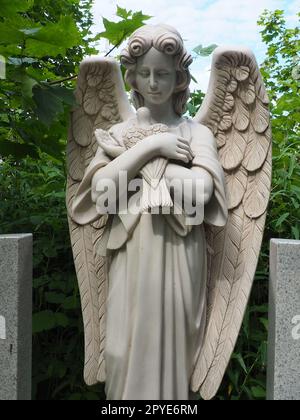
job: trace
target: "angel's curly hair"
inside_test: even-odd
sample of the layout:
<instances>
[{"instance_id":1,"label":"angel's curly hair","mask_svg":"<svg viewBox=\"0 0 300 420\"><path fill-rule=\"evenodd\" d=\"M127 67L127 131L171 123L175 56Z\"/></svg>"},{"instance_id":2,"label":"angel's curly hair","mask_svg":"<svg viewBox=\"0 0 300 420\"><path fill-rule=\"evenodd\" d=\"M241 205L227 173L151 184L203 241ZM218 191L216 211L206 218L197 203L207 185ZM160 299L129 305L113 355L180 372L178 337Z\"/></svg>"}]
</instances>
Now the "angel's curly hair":
<instances>
[{"instance_id":1,"label":"angel's curly hair","mask_svg":"<svg viewBox=\"0 0 300 420\"><path fill-rule=\"evenodd\" d=\"M187 51L184 46L182 38L176 29L168 25L162 24L157 25L146 25L135 31L129 39L127 47L121 53L121 62L126 69L125 78L126 81L132 89L132 97L133 103L136 109L144 106L144 97L137 91L136 82L136 73L137 59L149 51L153 47L159 51L175 57L175 66L177 74L177 85L173 97L173 104L174 110L180 117L185 111L187 101L190 95L189 85L191 78L189 67L193 60L191 55Z\"/></svg>"}]
</instances>

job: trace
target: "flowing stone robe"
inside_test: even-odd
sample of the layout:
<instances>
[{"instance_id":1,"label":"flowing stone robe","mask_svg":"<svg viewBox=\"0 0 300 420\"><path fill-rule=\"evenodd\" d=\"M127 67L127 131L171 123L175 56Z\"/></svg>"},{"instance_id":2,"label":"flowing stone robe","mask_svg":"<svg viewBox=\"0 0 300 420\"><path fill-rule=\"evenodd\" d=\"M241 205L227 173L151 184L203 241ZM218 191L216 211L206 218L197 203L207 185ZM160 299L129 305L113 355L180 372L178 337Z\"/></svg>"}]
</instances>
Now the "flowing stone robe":
<instances>
[{"instance_id":1,"label":"flowing stone robe","mask_svg":"<svg viewBox=\"0 0 300 420\"><path fill-rule=\"evenodd\" d=\"M187 400L189 396L189 381L203 341L206 321L206 296L207 280L206 241L203 223L194 226L186 225L186 215L142 213L137 215L129 214L118 214L111 216L98 251L99 255L106 255L108 259L108 277L109 287L107 303L106 344L105 350L107 399L116 400ZM211 174L214 184L214 191L211 199L204 209L204 222L217 226L225 226L227 217L227 211L223 170L219 162L215 143L207 140L195 137L193 127L197 123L187 120L171 131L188 139L195 156L191 165L204 168ZM73 210L73 219L82 225L98 219L95 203L91 201L91 181L96 172L111 160L99 146L95 157L87 169L74 201ZM118 146L122 146L122 137L110 130L112 141Z\"/></svg>"}]
</instances>

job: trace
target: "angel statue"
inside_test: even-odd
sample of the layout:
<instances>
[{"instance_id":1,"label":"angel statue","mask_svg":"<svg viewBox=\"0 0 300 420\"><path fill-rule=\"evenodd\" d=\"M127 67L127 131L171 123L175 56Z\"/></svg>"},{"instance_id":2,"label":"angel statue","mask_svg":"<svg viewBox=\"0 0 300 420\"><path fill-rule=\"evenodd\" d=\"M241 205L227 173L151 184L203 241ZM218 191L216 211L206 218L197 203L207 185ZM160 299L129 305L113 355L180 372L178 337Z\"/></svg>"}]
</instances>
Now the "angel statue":
<instances>
[{"instance_id":1,"label":"angel statue","mask_svg":"<svg viewBox=\"0 0 300 420\"><path fill-rule=\"evenodd\" d=\"M218 390L235 345L247 303L260 251L270 190L271 168L271 135L267 96L255 57L246 48L218 48L213 56L209 88L200 110L193 119L183 116L189 95L191 55L187 52L180 35L173 27L161 24L144 26L133 33L119 59L126 69L125 80L131 88L133 108L126 94L119 63L111 58L90 57L81 64L76 93L77 105L72 112L67 152L68 168L67 203L71 240L81 298L85 337L85 356L84 379L89 386L104 381L107 400L188 400L194 391L206 399L212 399ZM195 223L191 223L192 208L203 209L202 215ZM132 180L140 183L136 191L127 191ZM182 200L175 199L178 190L182 188ZM138 197L139 211L135 202L130 199L134 196ZM184 188L188 179L190 188ZM197 195L198 186L202 193Z\"/></svg>"}]
</instances>

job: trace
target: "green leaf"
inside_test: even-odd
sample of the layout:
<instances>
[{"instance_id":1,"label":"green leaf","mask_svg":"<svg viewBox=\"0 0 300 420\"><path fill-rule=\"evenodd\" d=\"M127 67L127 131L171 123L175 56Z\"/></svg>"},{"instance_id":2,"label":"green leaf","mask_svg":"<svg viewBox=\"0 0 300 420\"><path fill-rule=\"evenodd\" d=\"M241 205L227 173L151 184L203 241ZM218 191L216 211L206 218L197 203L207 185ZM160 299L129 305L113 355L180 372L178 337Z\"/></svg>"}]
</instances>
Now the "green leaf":
<instances>
[{"instance_id":1,"label":"green leaf","mask_svg":"<svg viewBox=\"0 0 300 420\"><path fill-rule=\"evenodd\" d=\"M27 144L23 144L3 139L4 140L0 140L0 155L3 157L7 157L12 156L18 160L28 156L30 156L33 158L38 158L38 154L37 149L35 146Z\"/></svg>"},{"instance_id":2,"label":"green leaf","mask_svg":"<svg viewBox=\"0 0 300 420\"><path fill-rule=\"evenodd\" d=\"M64 328L68 326L69 324L69 320L67 316L63 313L55 313L55 321L57 326L64 327Z\"/></svg>"},{"instance_id":3,"label":"green leaf","mask_svg":"<svg viewBox=\"0 0 300 420\"><path fill-rule=\"evenodd\" d=\"M44 331L48 331L57 327L67 327L69 324L69 320L67 316L65 314L61 313L55 313L49 310L46 310L33 314L33 333L39 333Z\"/></svg>"},{"instance_id":4,"label":"green leaf","mask_svg":"<svg viewBox=\"0 0 300 420\"><path fill-rule=\"evenodd\" d=\"M268 330L268 319L266 318L260 317L262 318L259 318L260 323L263 325L267 332Z\"/></svg>"},{"instance_id":5,"label":"green leaf","mask_svg":"<svg viewBox=\"0 0 300 420\"><path fill-rule=\"evenodd\" d=\"M300 200L300 187L296 186L297 185L292 185L291 188L292 192L293 190L299 198Z\"/></svg>"},{"instance_id":6,"label":"green leaf","mask_svg":"<svg viewBox=\"0 0 300 420\"><path fill-rule=\"evenodd\" d=\"M48 331L54 328L55 328L56 324L55 319L55 315L52 311L46 310L33 314L33 334L39 333L44 331Z\"/></svg>"},{"instance_id":7,"label":"green leaf","mask_svg":"<svg viewBox=\"0 0 300 420\"><path fill-rule=\"evenodd\" d=\"M122 10L121 14L129 13L130 17L126 18L118 22L109 21L109 20L103 17L103 24L105 28L105 31L99 34L95 38L95 40L99 40L101 38L107 38L112 45L117 45L128 37L137 29L145 24L145 20L151 19L151 16L143 15L142 11L131 14L131 12L125 12L125 9L120 9Z\"/></svg>"},{"instance_id":8,"label":"green leaf","mask_svg":"<svg viewBox=\"0 0 300 420\"><path fill-rule=\"evenodd\" d=\"M77 45L81 40L81 36L74 20L71 16L64 16L56 23L48 23L44 26L36 33L30 35L26 41L25 55L40 58L47 56L57 57L59 55L65 55L67 49Z\"/></svg>"},{"instance_id":9,"label":"green leaf","mask_svg":"<svg viewBox=\"0 0 300 420\"><path fill-rule=\"evenodd\" d=\"M300 238L300 234L299 227L297 226L292 226L292 231L294 238L294 239L299 240Z\"/></svg>"},{"instance_id":10,"label":"green leaf","mask_svg":"<svg viewBox=\"0 0 300 420\"><path fill-rule=\"evenodd\" d=\"M266 305L260 305L258 306L254 305L250 307L250 313L256 313L254 312L261 313L268 313L268 305L264 304Z\"/></svg>"},{"instance_id":11,"label":"green leaf","mask_svg":"<svg viewBox=\"0 0 300 420\"><path fill-rule=\"evenodd\" d=\"M256 398L265 399L266 397L266 393L265 388L264 390L261 386L257 386L255 387L251 387L251 391L254 398Z\"/></svg>"},{"instance_id":12,"label":"green leaf","mask_svg":"<svg viewBox=\"0 0 300 420\"><path fill-rule=\"evenodd\" d=\"M10 44L10 40L9 43L4 43L8 45L1 45L1 38L0 40L0 54L8 59L9 59L10 56L14 56L20 54L20 50L19 45L14 44L15 43ZM1 33L1 28L0 30ZM0 26L1 27L1 23ZM20 42L22 42L21 40ZM18 42L16 43L18 44Z\"/></svg>"},{"instance_id":13,"label":"green leaf","mask_svg":"<svg viewBox=\"0 0 300 420\"><path fill-rule=\"evenodd\" d=\"M291 158L289 168L288 174L288 178L292 178L291 177L295 169L297 162L297 158L294 154Z\"/></svg>"},{"instance_id":14,"label":"green leaf","mask_svg":"<svg viewBox=\"0 0 300 420\"><path fill-rule=\"evenodd\" d=\"M116 15L124 19L128 19L132 14L132 10L128 11L124 8L118 7L120 6L117 6L117 10Z\"/></svg>"},{"instance_id":15,"label":"green leaf","mask_svg":"<svg viewBox=\"0 0 300 420\"><path fill-rule=\"evenodd\" d=\"M66 364L62 361L58 360L54 360L48 367L48 373L49 377L55 377L62 378L65 376L67 369Z\"/></svg>"},{"instance_id":16,"label":"green leaf","mask_svg":"<svg viewBox=\"0 0 300 420\"><path fill-rule=\"evenodd\" d=\"M13 72L11 73L10 78L15 82L16 82L20 83L21 87L22 94L25 99L31 99L33 95L32 91L35 85L37 85L37 81L27 75L26 70L24 67L17 66Z\"/></svg>"},{"instance_id":17,"label":"green leaf","mask_svg":"<svg viewBox=\"0 0 300 420\"><path fill-rule=\"evenodd\" d=\"M22 83L22 93L25 98L27 98L31 99L33 96L33 89L37 84L36 80L33 79L25 75L23 80Z\"/></svg>"},{"instance_id":18,"label":"green leaf","mask_svg":"<svg viewBox=\"0 0 300 420\"><path fill-rule=\"evenodd\" d=\"M290 213L289 212L285 212L287 213L282 214L277 221L275 226L276 228L280 227L285 220L289 217Z\"/></svg>"},{"instance_id":19,"label":"green leaf","mask_svg":"<svg viewBox=\"0 0 300 420\"><path fill-rule=\"evenodd\" d=\"M267 341L264 341L261 345L259 349L260 358L260 362L262 366L263 368L264 366L264 369L267 364L268 346L268 345ZM257 382L258 384L258 381Z\"/></svg>"},{"instance_id":20,"label":"green leaf","mask_svg":"<svg viewBox=\"0 0 300 420\"><path fill-rule=\"evenodd\" d=\"M50 86L50 91L63 102L67 104L72 106L76 104L76 102L74 94L74 90L63 86Z\"/></svg>"},{"instance_id":21,"label":"green leaf","mask_svg":"<svg viewBox=\"0 0 300 420\"><path fill-rule=\"evenodd\" d=\"M47 86L44 87L40 85L36 85L33 90L33 98L36 104L36 113L41 122L48 126L50 126L58 114L62 113L64 109L61 101L59 97L55 96Z\"/></svg>"},{"instance_id":22,"label":"green leaf","mask_svg":"<svg viewBox=\"0 0 300 420\"><path fill-rule=\"evenodd\" d=\"M9 23L4 22L0 22L0 44L20 44L24 41L25 37L25 35L21 33L18 29L14 27ZM21 51L19 48L19 52Z\"/></svg>"},{"instance_id":23,"label":"green leaf","mask_svg":"<svg viewBox=\"0 0 300 420\"><path fill-rule=\"evenodd\" d=\"M13 16L15 13L20 12L24 12L28 10L33 6L34 2L34 0L0 0L1 16L6 17Z\"/></svg>"},{"instance_id":24,"label":"green leaf","mask_svg":"<svg viewBox=\"0 0 300 420\"><path fill-rule=\"evenodd\" d=\"M51 292L47 292L45 295L46 300L48 303L57 304L62 304L65 300L66 296L65 295L61 293Z\"/></svg>"},{"instance_id":25,"label":"green leaf","mask_svg":"<svg viewBox=\"0 0 300 420\"><path fill-rule=\"evenodd\" d=\"M33 93L33 98L36 105L36 112L39 118L42 122L48 126L50 126L59 114L61 114L64 110L64 104L73 106L76 103L73 90L62 86L53 86L45 83L38 85L34 86Z\"/></svg>"},{"instance_id":26,"label":"green leaf","mask_svg":"<svg viewBox=\"0 0 300 420\"><path fill-rule=\"evenodd\" d=\"M247 374L247 369L244 361L242 355L238 353L239 354L234 353L232 356L232 359L236 359L242 368L245 373Z\"/></svg>"},{"instance_id":27,"label":"green leaf","mask_svg":"<svg viewBox=\"0 0 300 420\"><path fill-rule=\"evenodd\" d=\"M75 296L68 296L64 301L63 306L62 304L63 309L69 310L74 309L76 309L80 307L79 299Z\"/></svg>"}]
</instances>

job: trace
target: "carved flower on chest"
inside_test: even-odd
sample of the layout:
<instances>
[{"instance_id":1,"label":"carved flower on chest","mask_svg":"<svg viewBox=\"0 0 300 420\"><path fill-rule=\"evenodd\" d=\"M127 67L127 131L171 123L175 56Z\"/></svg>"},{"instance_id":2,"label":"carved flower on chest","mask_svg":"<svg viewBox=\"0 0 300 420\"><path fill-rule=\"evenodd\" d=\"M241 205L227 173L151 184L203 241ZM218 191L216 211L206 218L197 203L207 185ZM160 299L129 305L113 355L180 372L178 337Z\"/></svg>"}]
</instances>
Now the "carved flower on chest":
<instances>
[{"instance_id":1,"label":"carved flower on chest","mask_svg":"<svg viewBox=\"0 0 300 420\"><path fill-rule=\"evenodd\" d=\"M142 140L148 136L160 133L164 133L169 131L168 127L164 124L162 124L158 123L158 124L151 125L146 127L142 127L135 124L134 124L130 126L124 131L123 136L123 141L126 148L128 149L135 145L138 141Z\"/></svg>"}]
</instances>

